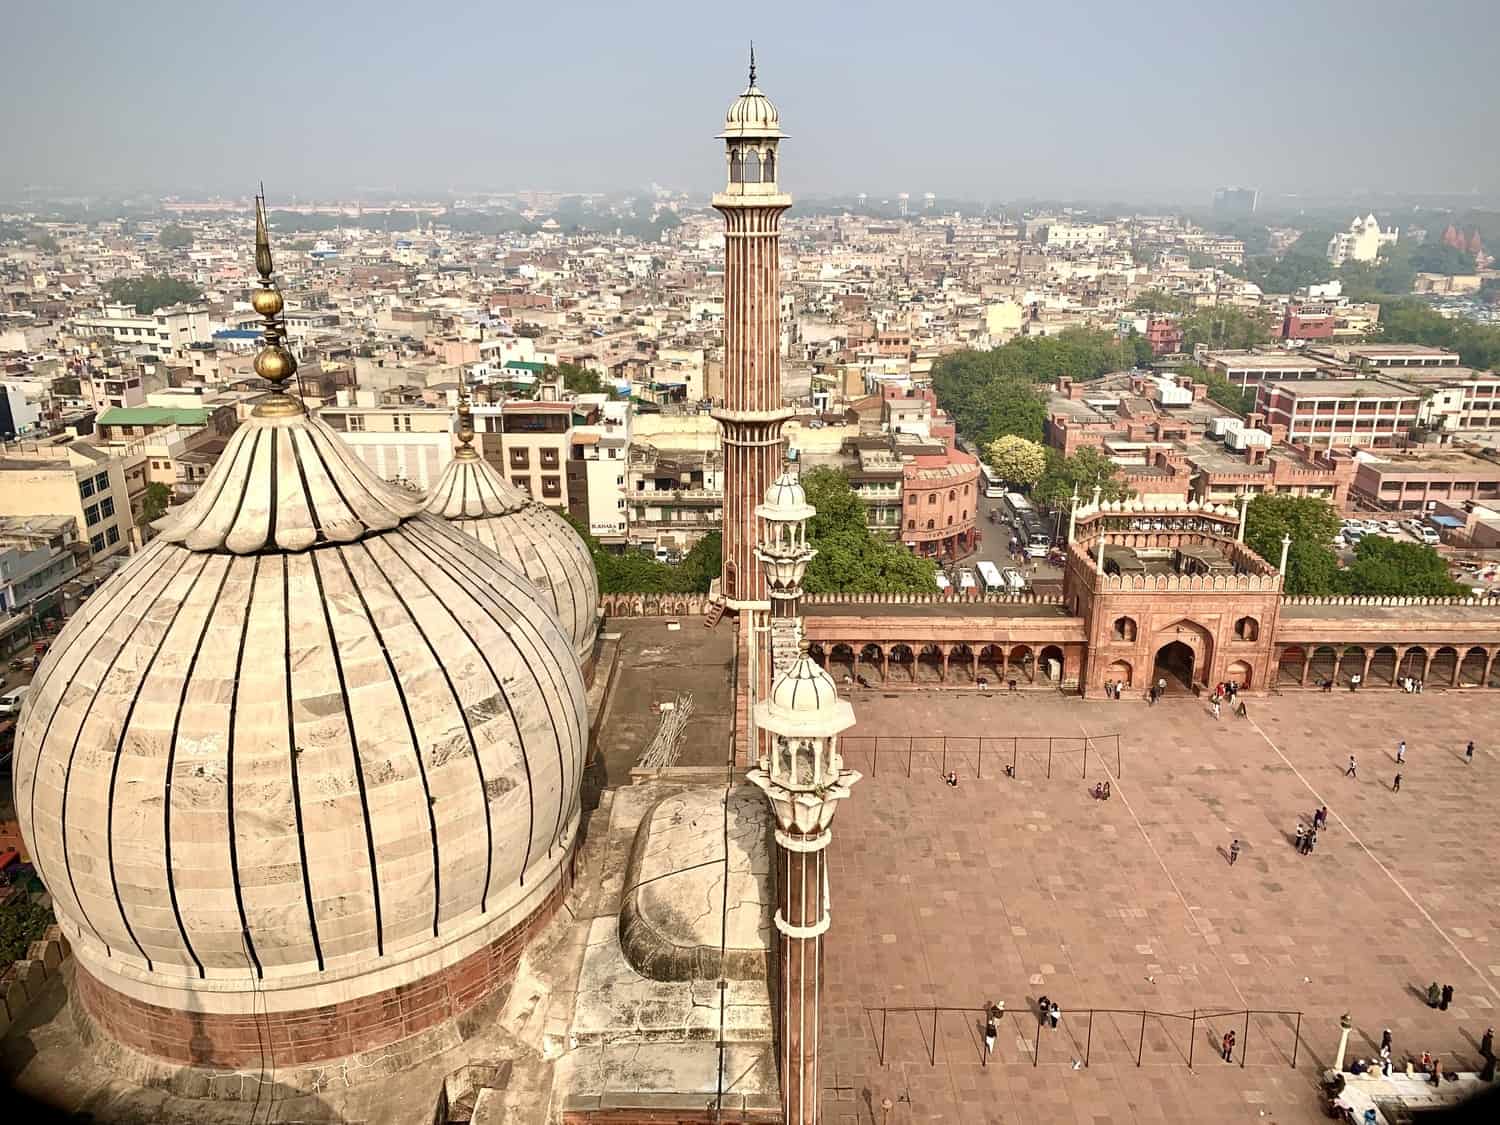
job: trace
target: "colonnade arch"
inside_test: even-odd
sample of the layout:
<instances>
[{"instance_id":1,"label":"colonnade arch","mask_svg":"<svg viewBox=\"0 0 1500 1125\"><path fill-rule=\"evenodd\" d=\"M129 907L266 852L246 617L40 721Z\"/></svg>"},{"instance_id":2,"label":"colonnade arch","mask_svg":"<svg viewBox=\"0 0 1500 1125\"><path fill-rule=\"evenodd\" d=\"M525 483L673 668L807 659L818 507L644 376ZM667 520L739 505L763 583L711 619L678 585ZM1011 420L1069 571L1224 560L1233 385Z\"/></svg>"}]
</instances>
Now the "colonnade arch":
<instances>
[{"instance_id":1,"label":"colonnade arch","mask_svg":"<svg viewBox=\"0 0 1500 1125\"><path fill-rule=\"evenodd\" d=\"M1305 644L1294 643L1278 647L1275 681L1280 687L1318 686L1331 679L1337 686L1348 687L1356 674L1364 686L1394 688L1406 680L1422 682L1427 687L1500 687L1500 645L1419 645Z\"/></svg>"},{"instance_id":2,"label":"colonnade arch","mask_svg":"<svg viewBox=\"0 0 1500 1125\"><path fill-rule=\"evenodd\" d=\"M871 642L825 640L809 643L809 655L843 682L863 677L870 684L966 685L983 680L988 684L1001 684L1014 680L1020 686L1059 687L1078 678L1085 646L1075 642L1059 642L1051 644L917 641Z\"/></svg>"}]
</instances>

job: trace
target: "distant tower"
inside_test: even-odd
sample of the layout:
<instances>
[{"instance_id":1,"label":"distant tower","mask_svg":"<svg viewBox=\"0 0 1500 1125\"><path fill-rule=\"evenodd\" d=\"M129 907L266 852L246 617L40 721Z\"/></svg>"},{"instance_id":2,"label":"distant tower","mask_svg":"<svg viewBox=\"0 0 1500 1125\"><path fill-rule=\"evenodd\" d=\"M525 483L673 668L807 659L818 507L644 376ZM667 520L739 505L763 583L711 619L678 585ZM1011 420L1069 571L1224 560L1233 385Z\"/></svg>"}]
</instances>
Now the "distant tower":
<instances>
[{"instance_id":1,"label":"distant tower","mask_svg":"<svg viewBox=\"0 0 1500 1125\"><path fill-rule=\"evenodd\" d=\"M910 193L903 192L898 195L899 209L899 214L903 217L908 216Z\"/></svg>"},{"instance_id":2,"label":"distant tower","mask_svg":"<svg viewBox=\"0 0 1500 1125\"><path fill-rule=\"evenodd\" d=\"M770 611L764 568L756 555L757 534L756 507L779 472L782 455L781 426L792 412L783 408L779 367L780 314L779 265L779 219L792 201L778 186L779 111L757 87L752 46L748 87L729 108L721 137L726 143L727 182L724 191L713 196L713 206L724 215L726 239L724 401L713 414L722 426L724 457L724 500L721 587L726 606L733 610Z\"/></svg>"}]
</instances>

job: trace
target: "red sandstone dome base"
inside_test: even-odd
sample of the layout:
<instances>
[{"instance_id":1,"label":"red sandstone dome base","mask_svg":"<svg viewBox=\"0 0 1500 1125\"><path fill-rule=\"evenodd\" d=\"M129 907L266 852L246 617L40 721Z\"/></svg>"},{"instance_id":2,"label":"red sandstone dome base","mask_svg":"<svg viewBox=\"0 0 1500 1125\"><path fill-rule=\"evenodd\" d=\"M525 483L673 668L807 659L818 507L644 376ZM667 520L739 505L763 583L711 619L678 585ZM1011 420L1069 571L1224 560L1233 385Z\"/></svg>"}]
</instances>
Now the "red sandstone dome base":
<instances>
[{"instance_id":1,"label":"red sandstone dome base","mask_svg":"<svg viewBox=\"0 0 1500 1125\"><path fill-rule=\"evenodd\" d=\"M513 984L521 953L551 920L572 885L567 866L564 877L532 913L505 934L448 967L419 980L364 997L311 1009L263 1012L253 1015L192 1012L141 1002L113 990L77 964L73 994L99 1028L121 1044L156 1058L188 1066L234 1068L273 1065L287 1067L317 1063L402 1043L468 1011Z\"/></svg>"}]
</instances>

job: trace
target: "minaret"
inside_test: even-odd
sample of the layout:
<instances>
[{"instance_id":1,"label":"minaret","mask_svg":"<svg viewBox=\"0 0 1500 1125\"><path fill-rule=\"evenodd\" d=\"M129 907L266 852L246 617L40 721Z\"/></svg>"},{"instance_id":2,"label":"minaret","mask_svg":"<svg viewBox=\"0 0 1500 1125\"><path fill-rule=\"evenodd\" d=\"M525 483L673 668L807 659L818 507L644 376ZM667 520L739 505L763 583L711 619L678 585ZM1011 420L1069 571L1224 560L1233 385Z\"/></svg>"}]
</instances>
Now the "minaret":
<instances>
[{"instance_id":1,"label":"minaret","mask_svg":"<svg viewBox=\"0 0 1500 1125\"><path fill-rule=\"evenodd\" d=\"M758 767L749 771L747 779L766 792L776 820L777 943L777 1051L783 1100L783 1118L787 1125L815 1125L819 1120L821 1085L819 1069L823 937L830 925L827 855L834 813L862 774L844 768L836 737L856 722L849 702L839 699L833 679L811 659L805 641L797 659L774 683L767 699L755 707L757 727L768 736Z\"/></svg>"},{"instance_id":2,"label":"minaret","mask_svg":"<svg viewBox=\"0 0 1500 1125\"><path fill-rule=\"evenodd\" d=\"M763 502L755 510L765 533L756 548L756 556L764 569L774 618L793 618L799 616L802 582L808 565L818 552L807 544L806 533L808 522L817 512L808 502L799 478L788 468L768 488Z\"/></svg>"},{"instance_id":3,"label":"minaret","mask_svg":"<svg viewBox=\"0 0 1500 1125\"><path fill-rule=\"evenodd\" d=\"M751 47L749 85L730 107L721 139L725 140L727 176L725 189L713 197L713 206L724 215L726 244L724 398L714 415L722 427L724 454L724 493L721 590L727 609L770 611L763 563L756 557L757 531L755 508L777 475L782 458L781 425L792 413L782 407L779 361L779 219L792 201L778 186L780 126L778 110L756 86L754 53Z\"/></svg>"}]
</instances>

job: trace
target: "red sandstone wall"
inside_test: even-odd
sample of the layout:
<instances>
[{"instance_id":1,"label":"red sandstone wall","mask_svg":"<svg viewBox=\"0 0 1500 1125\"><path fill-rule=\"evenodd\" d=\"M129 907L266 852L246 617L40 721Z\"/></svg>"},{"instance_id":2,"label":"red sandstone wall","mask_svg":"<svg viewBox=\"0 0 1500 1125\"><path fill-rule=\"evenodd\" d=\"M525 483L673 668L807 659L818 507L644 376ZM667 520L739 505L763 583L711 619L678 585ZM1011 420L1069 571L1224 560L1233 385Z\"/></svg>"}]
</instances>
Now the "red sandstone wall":
<instances>
[{"instance_id":1,"label":"red sandstone wall","mask_svg":"<svg viewBox=\"0 0 1500 1125\"><path fill-rule=\"evenodd\" d=\"M520 955L561 904L572 879L566 877L528 917L511 931L446 969L414 983L358 999L314 1009L248 1016L186 1012L144 1003L118 993L90 975L80 963L75 976L76 995L95 1022L116 1040L144 1053L183 1064L224 1067L293 1066L331 1059L396 1043L459 1015L513 982Z\"/></svg>"}]
</instances>

